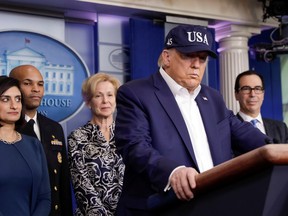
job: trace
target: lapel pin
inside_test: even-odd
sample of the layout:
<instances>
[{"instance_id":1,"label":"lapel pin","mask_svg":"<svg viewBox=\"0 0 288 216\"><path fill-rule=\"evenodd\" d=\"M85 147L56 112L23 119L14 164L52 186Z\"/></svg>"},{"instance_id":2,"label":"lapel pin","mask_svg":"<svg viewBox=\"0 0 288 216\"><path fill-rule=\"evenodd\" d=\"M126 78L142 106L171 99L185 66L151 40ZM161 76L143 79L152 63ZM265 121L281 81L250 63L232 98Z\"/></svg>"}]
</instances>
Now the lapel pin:
<instances>
[{"instance_id":1,"label":"lapel pin","mask_svg":"<svg viewBox=\"0 0 288 216\"><path fill-rule=\"evenodd\" d=\"M202 97L204 101L205 100L208 101L207 97Z\"/></svg>"}]
</instances>

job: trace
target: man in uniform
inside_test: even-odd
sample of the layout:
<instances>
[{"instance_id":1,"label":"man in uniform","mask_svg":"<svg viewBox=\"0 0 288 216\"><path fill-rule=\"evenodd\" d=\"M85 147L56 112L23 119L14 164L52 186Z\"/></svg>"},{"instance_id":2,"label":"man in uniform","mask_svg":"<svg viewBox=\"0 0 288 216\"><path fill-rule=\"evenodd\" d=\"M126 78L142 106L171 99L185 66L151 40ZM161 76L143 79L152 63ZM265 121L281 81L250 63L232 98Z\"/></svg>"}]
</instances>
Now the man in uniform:
<instances>
[{"instance_id":1,"label":"man in uniform","mask_svg":"<svg viewBox=\"0 0 288 216\"><path fill-rule=\"evenodd\" d=\"M22 93L23 93L25 108L25 119L28 123L22 127L20 132L24 134L35 136L40 140L43 145L46 155L49 172L51 191L51 209L50 216L68 216L72 215L72 205L70 181L70 177L67 160L65 139L62 127L59 123L52 120L37 112L37 108L40 106L44 93L44 80L39 70L35 67L31 65L22 65L17 67L16 67L11 71L9 76L19 80ZM29 126L31 121L33 122L31 128Z\"/></svg>"}]
</instances>

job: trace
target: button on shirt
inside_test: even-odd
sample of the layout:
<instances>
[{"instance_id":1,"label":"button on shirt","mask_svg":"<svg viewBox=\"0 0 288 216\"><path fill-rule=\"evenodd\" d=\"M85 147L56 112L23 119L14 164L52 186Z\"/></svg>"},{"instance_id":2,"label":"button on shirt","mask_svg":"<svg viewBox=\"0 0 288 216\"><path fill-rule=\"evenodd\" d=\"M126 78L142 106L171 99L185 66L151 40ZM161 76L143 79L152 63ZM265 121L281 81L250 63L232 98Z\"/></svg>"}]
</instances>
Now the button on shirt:
<instances>
[{"instance_id":1,"label":"button on shirt","mask_svg":"<svg viewBox=\"0 0 288 216\"><path fill-rule=\"evenodd\" d=\"M180 109L189 133L190 138L196 159L200 172L203 172L213 167L213 163L210 150L206 133L200 112L197 104L195 100L201 89L200 84L193 93L189 93L187 89L184 88L178 84L161 68L160 72L162 76L168 85L172 92Z\"/></svg>"}]
</instances>

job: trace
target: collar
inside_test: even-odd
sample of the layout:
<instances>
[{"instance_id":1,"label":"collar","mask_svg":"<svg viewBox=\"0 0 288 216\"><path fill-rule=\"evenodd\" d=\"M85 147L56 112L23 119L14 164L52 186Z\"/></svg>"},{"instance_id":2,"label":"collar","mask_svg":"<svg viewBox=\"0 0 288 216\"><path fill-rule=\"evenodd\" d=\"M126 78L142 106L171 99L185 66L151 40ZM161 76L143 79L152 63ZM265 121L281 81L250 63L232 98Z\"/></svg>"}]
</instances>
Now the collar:
<instances>
[{"instance_id":1,"label":"collar","mask_svg":"<svg viewBox=\"0 0 288 216\"><path fill-rule=\"evenodd\" d=\"M159 71L161 75L169 87L172 92L174 96L174 97L178 94L182 92L185 90L190 94L193 99L195 99L199 93L201 89L201 85L198 86L193 92L194 93L189 93L187 89L180 85L167 74L165 70L161 67L160 67Z\"/></svg>"},{"instance_id":2,"label":"collar","mask_svg":"<svg viewBox=\"0 0 288 216\"><path fill-rule=\"evenodd\" d=\"M260 112L256 118L254 118L246 114L241 111L239 111L239 115L241 116L244 121L248 121L249 122L253 119L257 119L259 123L260 122L262 125L263 123L262 117Z\"/></svg>"},{"instance_id":3,"label":"collar","mask_svg":"<svg viewBox=\"0 0 288 216\"><path fill-rule=\"evenodd\" d=\"M30 119L32 119L36 122L34 123L37 123L37 112L33 118L31 118L27 115L25 113L25 119L27 123Z\"/></svg>"}]
</instances>

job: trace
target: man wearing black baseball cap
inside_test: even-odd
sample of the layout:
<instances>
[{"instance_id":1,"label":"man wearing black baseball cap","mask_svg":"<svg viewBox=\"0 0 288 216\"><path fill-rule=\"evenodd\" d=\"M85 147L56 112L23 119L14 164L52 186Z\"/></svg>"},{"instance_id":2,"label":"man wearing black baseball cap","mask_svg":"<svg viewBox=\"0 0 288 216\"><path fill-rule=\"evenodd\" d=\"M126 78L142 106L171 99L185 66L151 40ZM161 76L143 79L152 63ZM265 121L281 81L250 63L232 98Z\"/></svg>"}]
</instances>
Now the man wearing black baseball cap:
<instances>
[{"instance_id":1,"label":"man wearing black baseball cap","mask_svg":"<svg viewBox=\"0 0 288 216\"><path fill-rule=\"evenodd\" d=\"M213 38L210 31L206 27L191 25L179 25L171 30L166 37L164 48L158 61L160 65L159 71L148 78L129 82L120 87L117 94L117 111L115 135L117 148L123 157L126 167L122 194L118 206L118 215L152 215L148 208L157 205L150 199L154 193L166 193L173 190L179 200L191 200L194 196L193 191L197 186L195 180L196 175L232 158L232 147L236 146L243 152L249 151L265 144L265 140L270 139L251 125L240 121L226 106L219 92L201 83L206 67L208 56L218 57L212 48Z\"/></svg>"}]
</instances>

